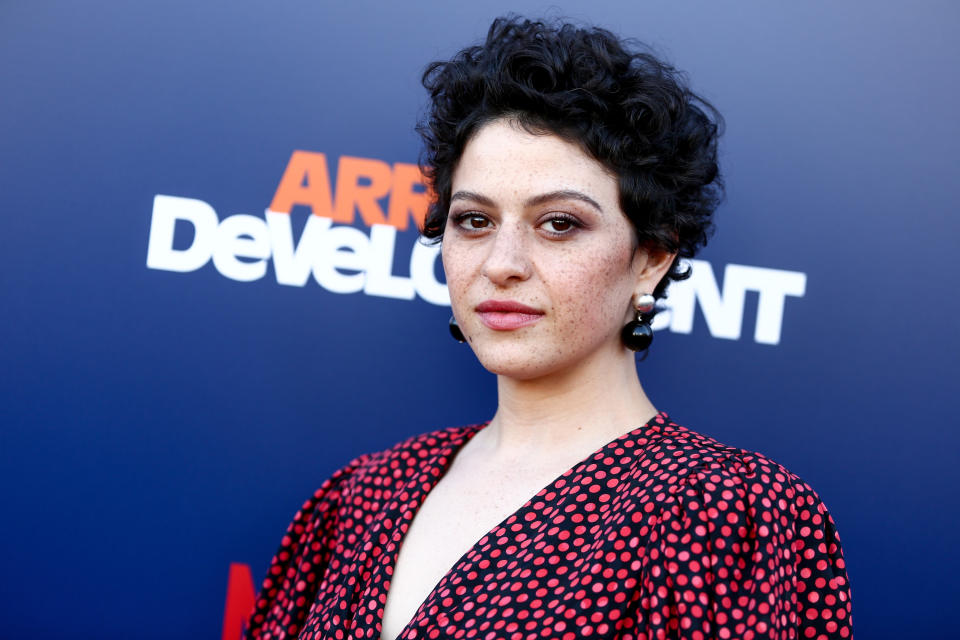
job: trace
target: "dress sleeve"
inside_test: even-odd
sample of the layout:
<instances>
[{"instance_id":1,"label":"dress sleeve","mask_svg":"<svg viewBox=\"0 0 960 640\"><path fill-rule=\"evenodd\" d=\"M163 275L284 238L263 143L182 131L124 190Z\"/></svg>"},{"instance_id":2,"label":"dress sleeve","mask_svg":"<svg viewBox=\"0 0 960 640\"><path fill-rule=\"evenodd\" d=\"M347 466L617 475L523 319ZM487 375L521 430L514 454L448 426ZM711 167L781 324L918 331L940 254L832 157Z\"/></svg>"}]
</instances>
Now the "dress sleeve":
<instances>
[{"instance_id":1,"label":"dress sleeve","mask_svg":"<svg viewBox=\"0 0 960 640\"><path fill-rule=\"evenodd\" d=\"M248 640L273 640L296 637L313 601L334 549L338 520L338 511L344 482L367 457L362 455L335 472L295 514L269 567L256 600L247 631L244 637Z\"/></svg>"},{"instance_id":2,"label":"dress sleeve","mask_svg":"<svg viewBox=\"0 0 960 640\"><path fill-rule=\"evenodd\" d=\"M637 614L637 637L655 638L664 632L669 637L704 640L716 638L832 639L852 637L850 592L840 542L834 521L813 489L781 466L755 454L738 453L723 461L710 463L691 474L676 489L673 500L650 535L642 588L644 592Z\"/></svg>"}]
</instances>

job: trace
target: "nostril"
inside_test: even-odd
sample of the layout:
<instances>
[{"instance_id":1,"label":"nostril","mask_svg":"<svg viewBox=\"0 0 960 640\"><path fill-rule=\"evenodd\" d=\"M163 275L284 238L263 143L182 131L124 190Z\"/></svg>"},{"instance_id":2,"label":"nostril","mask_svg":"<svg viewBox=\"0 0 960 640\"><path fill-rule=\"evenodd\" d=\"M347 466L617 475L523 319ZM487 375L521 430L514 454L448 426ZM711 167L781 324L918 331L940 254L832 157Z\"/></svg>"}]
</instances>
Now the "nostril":
<instances>
[{"instance_id":1,"label":"nostril","mask_svg":"<svg viewBox=\"0 0 960 640\"><path fill-rule=\"evenodd\" d=\"M483 274L493 282L500 282L512 279L522 279L529 276L529 262L522 245L497 242L492 248L483 266Z\"/></svg>"}]
</instances>

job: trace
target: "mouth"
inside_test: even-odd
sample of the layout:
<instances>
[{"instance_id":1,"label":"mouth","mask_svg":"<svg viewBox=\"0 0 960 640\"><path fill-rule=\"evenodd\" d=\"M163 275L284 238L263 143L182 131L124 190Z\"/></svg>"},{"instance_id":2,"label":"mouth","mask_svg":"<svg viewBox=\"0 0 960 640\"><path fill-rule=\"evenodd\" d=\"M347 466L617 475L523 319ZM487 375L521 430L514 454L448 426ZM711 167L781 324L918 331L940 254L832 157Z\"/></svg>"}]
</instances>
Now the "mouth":
<instances>
[{"instance_id":1,"label":"mouth","mask_svg":"<svg viewBox=\"0 0 960 640\"><path fill-rule=\"evenodd\" d=\"M483 324L489 328L498 331L509 331L532 325L543 317L544 312L514 301L487 300L479 304L475 309L478 313Z\"/></svg>"}]
</instances>

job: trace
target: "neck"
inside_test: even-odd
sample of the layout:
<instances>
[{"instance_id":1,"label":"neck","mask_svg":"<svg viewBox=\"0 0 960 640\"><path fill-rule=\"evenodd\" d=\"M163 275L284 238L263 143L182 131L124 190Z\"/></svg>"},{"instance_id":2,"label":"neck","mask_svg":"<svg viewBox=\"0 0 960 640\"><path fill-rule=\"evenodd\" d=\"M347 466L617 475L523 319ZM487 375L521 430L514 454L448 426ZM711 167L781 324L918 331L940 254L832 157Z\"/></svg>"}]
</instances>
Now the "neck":
<instances>
[{"instance_id":1,"label":"neck","mask_svg":"<svg viewBox=\"0 0 960 640\"><path fill-rule=\"evenodd\" d=\"M647 422L657 411L645 394L637 375L633 354L616 345L609 353L598 352L589 361L579 363L575 369L557 372L536 379L520 380L498 375L498 409L488 429L488 446L497 458L528 457L532 459L545 459L568 456L571 452L584 451L586 455L619 436Z\"/></svg>"}]
</instances>

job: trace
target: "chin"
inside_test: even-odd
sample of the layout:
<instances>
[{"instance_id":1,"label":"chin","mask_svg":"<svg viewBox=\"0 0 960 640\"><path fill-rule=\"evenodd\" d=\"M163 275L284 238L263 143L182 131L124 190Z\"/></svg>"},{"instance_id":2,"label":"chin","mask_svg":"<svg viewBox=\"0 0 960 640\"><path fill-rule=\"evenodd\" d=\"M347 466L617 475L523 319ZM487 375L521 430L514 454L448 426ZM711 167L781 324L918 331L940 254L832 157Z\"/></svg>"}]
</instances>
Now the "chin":
<instances>
[{"instance_id":1,"label":"chin","mask_svg":"<svg viewBox=\"0 0 960 640\"><path fill-rule=\"evenodd\" d=\"M476 356L483 367L493 374L519 380L530 380L548 375L562 368L562 364L556 360L558 353L554 350L547 354L544 348L535 348L524 344L506 345L484 345L473 349Z\"/></svg>"}]
</instances>

